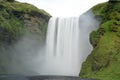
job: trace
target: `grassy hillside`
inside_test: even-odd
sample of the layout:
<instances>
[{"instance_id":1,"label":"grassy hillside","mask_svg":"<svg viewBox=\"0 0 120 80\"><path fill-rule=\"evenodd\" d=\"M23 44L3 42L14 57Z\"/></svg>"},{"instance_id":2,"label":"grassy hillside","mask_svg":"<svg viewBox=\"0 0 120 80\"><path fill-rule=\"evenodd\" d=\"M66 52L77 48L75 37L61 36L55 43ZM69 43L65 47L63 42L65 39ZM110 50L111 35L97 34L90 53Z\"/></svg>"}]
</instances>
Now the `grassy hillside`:
<instances>
[{"instance_id":1,"label":"grassy hillside","mask_svg":"<svg viewBox=\"0 0 120 80\"><path fill-rule=\"evenodd\" d=\"M94 48L92 52L88 57L86 61L84 62L82 66L82 70L80 74L80 77L85 78L97 78L101 80L120 80L120 48L120 2L116 1L110 1L106 3L99 4L93 7L92 9L95 14L95 16L99 21L100 19L101 23L99 29L97 31L93 31L90 36L91 36L90 41Z\"/></svg>"},{"instance_id":2,"label":"grassy hillside","mask_svg":"<svg viewBox=\"0 0 120 80\"><path fill-rule=\"evenodd\" d=\"M45 38L47 26L48 21L51 16L48 13L41 9L41 10L37 8L32 5L26 3L22 3L12 0L0 0L0 74L4 74L6 73L6 69L10 66L5 66L8 65L9 65L11 60L12 60L10 56L11 55L13 54L9 51L9 50L13 48L13 47L24 35L31 34L35 36L34 38L35 38L42 43L45 41ZM31 37L30 35L29 39Z\"/></svg>"}]
</instances>

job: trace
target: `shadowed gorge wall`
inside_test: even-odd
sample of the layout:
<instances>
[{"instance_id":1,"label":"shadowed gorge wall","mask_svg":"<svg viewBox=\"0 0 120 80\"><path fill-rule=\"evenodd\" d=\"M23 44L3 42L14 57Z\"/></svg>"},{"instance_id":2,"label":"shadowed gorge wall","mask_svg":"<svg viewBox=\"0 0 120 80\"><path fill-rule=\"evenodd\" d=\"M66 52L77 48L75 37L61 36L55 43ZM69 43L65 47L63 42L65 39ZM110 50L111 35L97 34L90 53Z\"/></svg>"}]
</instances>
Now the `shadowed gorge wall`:
<instances>
[{"instance_id":1,"label":"shadowed gorge wall","mask_svg":"<svg viewBox=\"0 0 120 80\"><path fill-rule=\"evenodd\" d=\"M110 1L110 2L99 4L93 7L92 9L95 14L96 14L96 18L101 21L101 23L98 30L92 32L90 36L90 41L94 48L92 52L88 57L86 61L83 63L81 72L80 73L80 77L89 78L97 78L101 80L119 80L120 78L120 63L119 65L120 61L120 3L119 1L111 0Z\"/></svg>"}]
</instances>

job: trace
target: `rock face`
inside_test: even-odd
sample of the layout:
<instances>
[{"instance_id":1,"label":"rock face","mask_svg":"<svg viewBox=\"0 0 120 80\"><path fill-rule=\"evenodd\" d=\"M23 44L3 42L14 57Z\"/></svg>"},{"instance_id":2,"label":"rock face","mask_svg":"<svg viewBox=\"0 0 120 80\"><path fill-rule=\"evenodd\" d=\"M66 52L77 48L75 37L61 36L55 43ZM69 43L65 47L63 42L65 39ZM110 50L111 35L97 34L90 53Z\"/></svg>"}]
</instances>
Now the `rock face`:
<instances>
[{"instance_id":1,"label":"rock face","mask_svg":"<svg viewBox=\"0 0 120 80\"><path fill-rule=\"evenodd\" d=\"M47 26L48 21L51 16L46 12L43 10L38 9L35 7L31 5L30 4L17 2L13 0L0 0L0 73L4 74L6 70L7 67L9 67L5 65L10 63L7 61L9 61L12 59L8 56L12 54L9 53L9 51L6 53L7 50L11 49L13 45L17 43L22 37L23 36L29 34L33 34L30 37L33 35L35 35L35 37L33 38L35 38L42 43L44 43L45 39L46 32Z\"/></svg>"},{"instance_id":2,"label":"rock face","mask_svg":"<svg viewBox=\"0 0 120 80\"><path fill-rule=\"evenodd\" d=\"M95 5L92 9L95 14L97 19L101 21L101 24L98 30L97 31L93 31L90 36L91 38L90 37L91 44L92 44L94 48L92 52L88 57L84 63L83 62L82 68L80 73L80 77L85 78L97 78L101 80L120 80L120 48L120 2L116 1L114 1L110 0L109 2L100 4L96 6Z\"/></svg>"}]
</instances>

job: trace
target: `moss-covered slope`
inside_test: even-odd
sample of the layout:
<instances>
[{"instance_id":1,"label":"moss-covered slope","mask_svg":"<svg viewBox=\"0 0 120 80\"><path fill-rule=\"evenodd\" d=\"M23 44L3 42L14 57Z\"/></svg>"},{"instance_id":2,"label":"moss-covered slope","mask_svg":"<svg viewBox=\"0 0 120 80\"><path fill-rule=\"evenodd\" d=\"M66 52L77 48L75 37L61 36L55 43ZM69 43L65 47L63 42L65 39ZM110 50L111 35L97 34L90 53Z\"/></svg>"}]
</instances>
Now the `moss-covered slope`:
<instances>
[{"instance_id":1,"label":"moss-covered slope","mask_svg":"<svg viewBox=\"0 0 120 80\"><path fill-rule=\"evenodd\" d=\"M85 78L97 78L101 80L120 80L120 2L118 1L108 1L110 2L100 4L96 6L95 5L92 9L95 14L97 19L101 21L101 23L99 29L97 31L93 31L90 36L91 36L90 41L94 48L92 52L88 57L86 61L83 63L82 68L80 73L80 77Z\"/></svg>"},{"instance_id":2,"label":"moss-covered slope","mask_svg":"<svg viewBox=\"0 0 120 80\"><path fill-rule=\"evenodd\" d=\"M9 52L9 48L12 48L13 45L18 42L19 39L23 36L29 34L35 35L38 40L39 41L43 41L41 42L45 41L45 35L47 27L48 19L49 21L50 15L48 13L43 10L38 9L35 7L31 5L26 3L22 3L12 0L0 0L0 74L3 73L1 74L5 73L5 71L8 66L5 65L10 63L8 61L12 60L11 59L9 55L12 53ZM6 54L5 52L8 50L8 51Z\"/></svg>"}]
</instances>

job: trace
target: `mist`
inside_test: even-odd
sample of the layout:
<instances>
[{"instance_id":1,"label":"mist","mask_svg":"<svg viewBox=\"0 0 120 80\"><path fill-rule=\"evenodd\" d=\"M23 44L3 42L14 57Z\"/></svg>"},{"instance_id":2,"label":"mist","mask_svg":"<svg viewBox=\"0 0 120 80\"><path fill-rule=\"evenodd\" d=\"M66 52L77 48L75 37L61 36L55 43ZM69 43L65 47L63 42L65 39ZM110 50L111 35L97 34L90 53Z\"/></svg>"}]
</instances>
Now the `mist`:
<instances>
[{"instance_id":1,"label":"mist","mask_svg":"<svg viewBox=\"0 0 120 80\"><path fill-rule=\"evenodd\" d=\"M76 26L75 30L74 32L73 30L71 35L73 34L75 35L70 38L70 34L66 35L64 38L63 36L68 33L63 32L59 33L61 32L54 31L57 32L56 36L52 36L54 37L52 39L48 38L47 37L46 39L46 43L40 43L39 38L38 40L34 34L25 34L14 46L10 47L9 48L6 52L5 50L4 53L3 57L8 59L9 61L6 63L4 63L4 66L6 66L7 74L12 74L31 75L57 75L74 76L78 76L81 68L82 63L86 60L87 56L91 53L92 49L93 49L91 44L90 43L89 36L92 31L97 29L99 26L99 22L95 18L94 13L93 15L92 11L88 11L79 17L75 18L59 19L61 18L56 18L54 23L51 24L55 27L57 25L61 26L66 24L62 23L62 22L66 21L67 24L69 25L70 21L68 24L67 21L67 20L73 21L73 24L71 21L71 23ZM60 43L61 41L56 41L60 44L61 44L65 43L62 46L62 48L57 48L58 52L53 52L49 52L47 45L47 40L48 39L50 39L49 42L55 39L59 40L55 37L57 37L62 35L63 40L66 37L67 36L67 38L64 40L63 41L63 43ZM51 42L52 45L48 45L51 47L53 46L53 51L58 47L60 47L61 45L59 46L54 42ZM69 39L75 38L69 43L72 45L69 45L66 41L68 37ZM68 26L66 30L69 30L69 28L70 27ZM61 23L57 22L57 20L58 19L58 21L61 21ZM76 23L74 20L78 21L76 25ZM9 56L6 56L5 54L9 54ZM58 30L60 28L57 26ZM46 37L49 35L47 34L46 34ZM64 53L64 50L68 50L66 51ZM61 34L61 35L57 35L57 34ZM69 48L67 47L72 46ZM73 25L72 27L74 29ZM65 48L65 49L63 48L64 46ZM56 33L51 33L54 34ZM55 45L56 45L56 47L54 46ZM70 30L72 30L71 28Z\"/></svg>"},{"instance_id":2,"label":"mist","mask_svg":"<svg viewBox=\"0 0 120 80\"><path fill-rule=\"evenodd\" d=\"M8 63L6 70L7 68L7 73L9 74L13 74L28 75L36 75L39 73L35 71L37 70L33 70L37 67L39 67L40 68L43 62L42 59L43 61L43 56L45 53L43 49L44 49L44 47L43 43L40 43L40 41L35 34L28 33L26 34L14 45L13 45L11 49L10 48L8 52L10 53L9 57L12 59L9 61L9 65Z\"/></svg>"},{"instance_id":3,"label":"mist","mask_svg":"<svg viewBox=\"0 0 120 80\"><path fill-rule=\"evenodd\" d=\"M82 15L81 15L79 19L80 31L80 36L83 36L81 37L80 38L80 49L81 47L80 52L82 53L81 58L80 58L82 62L86 60L87 56L90 54L93 49L93 48L90 42L90 33L93 31L97 30L99 27L100 21L98 21L95 17L95 16L92 11L93 10L90 10L88 11Z\"/></svg>"}]
</instances>

